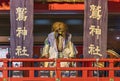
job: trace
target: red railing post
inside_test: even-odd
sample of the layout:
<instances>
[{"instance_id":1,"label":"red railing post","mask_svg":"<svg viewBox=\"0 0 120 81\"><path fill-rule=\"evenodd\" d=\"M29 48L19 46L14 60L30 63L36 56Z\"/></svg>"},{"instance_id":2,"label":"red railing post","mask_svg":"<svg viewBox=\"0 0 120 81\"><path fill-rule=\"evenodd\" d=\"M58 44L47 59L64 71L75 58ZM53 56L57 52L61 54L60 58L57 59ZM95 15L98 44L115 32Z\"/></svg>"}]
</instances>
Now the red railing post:
<instances>
[{"instance_id":1,"label":"red railing post","mask_svg":"<svg viewBox=\"0 0 120 81\"><path fill-rule=\"evenodd\" d=\"M88 71L87 70L83 70L83 74L82 78L86 78L85 79L87 78L87 73Z\"/></svg>"},{"instance_id":2,"label":"red railing post","mask_svg":"<svg viewBox=\"0 0 120 81\"><path fill-rule=\"evenodd\" d=\"M109 77L110 81L112 79L114 79L114 69L113 71L114 65L114 61L115 60L111 59L109 61L109 68L110 68L109 73Z\"/></svg>"},{"instance_id":3,"label":"red railing post","mask_svg":"<svg viewBox=\"0 0 120 81\"><path fill-rule=\"evenodd\" d=\"M59 81L61 78L60 65L60 59L55 59L56 63L56 81Z\"/></svg>"},{"instance_id":4,"label":"red railing post","mask_svg":"<svg viewBox=\"0 0 120 81\"><path fill-rule=\"evenodd\" d=\"M29 70L29 77L34 77L34 70L32 69L33 70Z\"/></svg>"},{"instance_id":5,"label":"red railing post","mask_svg":"<svg viewBox=\"0 0 120 81\"><path fill-rule=\"evenodd\" d=\"M8 63L7 59L3 59L3 81L7 81L8 77L8 72L7 67L8 69L7 65L7 61Z\"/></svg>"}]
</instances>

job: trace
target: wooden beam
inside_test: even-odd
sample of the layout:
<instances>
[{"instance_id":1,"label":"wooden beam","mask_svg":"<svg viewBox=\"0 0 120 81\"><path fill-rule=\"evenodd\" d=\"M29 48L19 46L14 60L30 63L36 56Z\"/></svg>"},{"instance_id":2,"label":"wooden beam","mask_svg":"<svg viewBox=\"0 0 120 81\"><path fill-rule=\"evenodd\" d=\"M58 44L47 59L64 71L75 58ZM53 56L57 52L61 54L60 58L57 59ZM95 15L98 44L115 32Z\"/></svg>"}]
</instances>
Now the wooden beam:
<instances>
[{"instance_id":1,"label":"wooden beam","mask_svg":"<svg viewBox=\"0 0 120 81\"><path fill-rule=\"evenodd\" d=\"M10 39L11 53L11 57L14 58L32 58L33 52L33 0L10 0L11 2L11 6L10 4L11 8L10 12L11 28Z\"/></svg>"},{"instance_id":2,"label":"wooden beam","mask_svg":"<svg viewBox=\"0 0 120 81\"><path fill-rule=\"evenodd\" d=\"M85 6L86 6L84 14L85 14L84 17L84 43L83 41L84 45L83 43L84 47L83 52L85 58L106 58L107 54L106 55L107 45L107 30L108 26L107 28L108 21L107 23L108 13L107 0L103 2L103 0L98 0L100 1L96 0L85 0Z\"/></svg>"}]
</instances>

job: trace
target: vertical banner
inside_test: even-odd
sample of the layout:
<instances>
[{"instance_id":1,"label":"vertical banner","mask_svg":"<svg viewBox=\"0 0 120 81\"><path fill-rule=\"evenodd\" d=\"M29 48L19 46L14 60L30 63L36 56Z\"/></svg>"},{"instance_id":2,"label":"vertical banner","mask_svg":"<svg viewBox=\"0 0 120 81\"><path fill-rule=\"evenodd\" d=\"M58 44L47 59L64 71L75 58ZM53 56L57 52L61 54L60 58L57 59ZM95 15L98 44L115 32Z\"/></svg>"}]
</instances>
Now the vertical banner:
<instances>
[{"instance_id":1,"label":"vertical banner","mask_svg":"<svg viewBox=\"0 0 120 81\"><path fill-rule=\"evenodd\" d=\"M85 0L85 7L84 16L85 14L84 19L84 48L83 50L84 58L104 58L108 55L106 54L107 48L107 25L108 11L107 4L108 0Z\"/></svg>"},{"instance_id":2,"label":"vertical banner","mask_svg":"<svg viewBox=\"0 0 120 81\"><path fill-rule=\"evenodd\" d=\"M10 16L11 26L10 41L11 51L10 55L11 53L11 58L31 58L33 53L33 1L35 0L10 0Z\"/></svg>"}]
</instances>

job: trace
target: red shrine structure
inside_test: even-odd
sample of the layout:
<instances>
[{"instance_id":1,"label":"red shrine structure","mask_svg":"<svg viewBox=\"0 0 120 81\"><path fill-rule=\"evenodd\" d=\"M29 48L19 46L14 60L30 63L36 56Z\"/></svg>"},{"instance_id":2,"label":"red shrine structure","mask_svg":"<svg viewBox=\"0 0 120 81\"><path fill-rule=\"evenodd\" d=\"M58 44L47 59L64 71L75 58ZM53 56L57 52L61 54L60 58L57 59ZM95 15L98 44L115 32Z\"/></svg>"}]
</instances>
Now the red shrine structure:
<instances>
[{"instance_id":1,"label":"red shrine structure","mask_svg":"<svg viewBox=\"0 0 120 81\"><path fill-rule=\"evenodd\" d=\"M14 0L0 0L0 28L1 26L0 33L0 81L68 81L66 80L73 81L89 81L87 80L94 81L120 81L120 61L119 57L120 51L120 44L119 46L120 40L120 23L119 25L120 19L120 0L107 0L108 2L108 20L107 41L107 46L108 52L106 49L106 53L112 58L84 58L83 55L83 45L84 39L83 41L84 25L84 15L85 5L84 0L37 0L33 0L34 5L33 14L34 15L33 22L34 20L33 27L33 39L34 37L33 43L34 41L33 47L33 51L32 58L11 58L9 54L11 49L10 44L10 39L11 41L10 35L10 31L11 21L13 20L10 20L12 7L10 7L10 4L15 4L14 3ZM47 35L51 30L50 25L56 21L62 21L68 24L71 33L72 33L73 37L73 41L78 51L78 53L74 59L42 59L40 58L41 52L42 46L43 48L44 41L47 36ZM62 62L74 62L76 63L76 67L61 67L60 64ZM53 67L44 67L40 64L44 62L55 62L57 66ZM75 72L75 76L63 77L61 73L62 71ZM49 72L49 71L53 71L55 72L55 76L54 77L46 76ZM45 72L42 74L43 70ZM10 1L13 1L13 2L10 3Z\"/></svg>"}]
</instances>

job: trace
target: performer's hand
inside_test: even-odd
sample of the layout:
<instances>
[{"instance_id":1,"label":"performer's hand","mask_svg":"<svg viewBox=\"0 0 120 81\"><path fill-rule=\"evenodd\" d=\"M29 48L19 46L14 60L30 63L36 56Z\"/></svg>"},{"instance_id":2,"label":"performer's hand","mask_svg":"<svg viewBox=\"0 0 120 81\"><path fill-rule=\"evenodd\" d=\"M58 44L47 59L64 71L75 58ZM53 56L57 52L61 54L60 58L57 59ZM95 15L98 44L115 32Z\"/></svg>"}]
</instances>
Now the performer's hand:
<instances>
[{"instance_id":1,"label":"performer's hand","mask_svg":"<svg viewBox=\"0 0 120 81\"><path fill-rule=\"evenodd\" d=\"M49 58L49 55L47 54L45 54L45 58Z\"/></svg>"},{"instance_id":2,"label":"performer's hand","mask_svg":"<svg viewBox=\"0 0 120 81\"><path fill-rule=\"evenodd\" d=\"M40 58L49 58L49 55L47 54L43 54L45 55Z\"/></svg>"}]
</instances>

